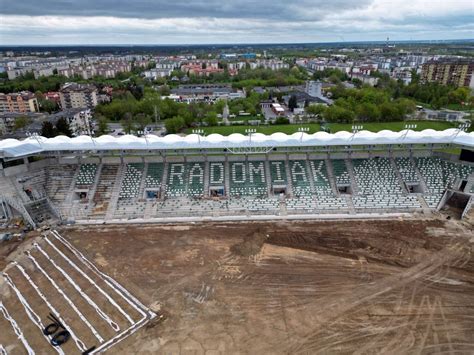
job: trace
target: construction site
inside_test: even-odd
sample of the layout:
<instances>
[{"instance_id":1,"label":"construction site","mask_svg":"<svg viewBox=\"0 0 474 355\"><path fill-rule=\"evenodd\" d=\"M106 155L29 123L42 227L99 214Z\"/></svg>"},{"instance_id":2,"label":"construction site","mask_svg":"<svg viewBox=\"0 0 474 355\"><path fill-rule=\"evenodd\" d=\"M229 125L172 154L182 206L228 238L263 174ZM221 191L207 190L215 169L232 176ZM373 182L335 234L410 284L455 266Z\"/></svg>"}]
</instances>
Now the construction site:
<instances>
[{"instance_id":1,"label":"construction site","mask_svg":"<svg viewBox=\"0 0 474 355\"><path fill-rule=\"evenodd\" d=\"M474 349L474 210L474 134L455 129L443 131L360 133L255 136L250 142L239 137L207 137L195 142L193 137L136 138L38 138L0 141L0 240L0 354L85 353L204 354L451 353L472 353ZM455 147L462 152L457 155L439 151Z\"/></svg>"},{"instance_id":2,"label":"construction site","mask_svg":"<svg viewBox=\"0 0 474 355\"><path fill-rule=\"evenodd\" d=\"M36 353L48 353L53 349L36 324L45 324L44 316L53 311L74 332L75 338L57 350L72 353L105 343L114 346L106 353L213 354L242 353L353 353L355 348L359 353L470 353L474 348L474 298L473 226L471 217L463 222L438 218L420 219L284 222L214 223L136 226L93 226L67 227L18 243L9 251L6 243L1 244L2 258L7 265L1 282L3 310L13 317L25 340ZM2 328L0 343L8 353L28 353L6 316L0 318ZM68 278L60 278L61 269ZM33 314L28 315L26 303Z\"/></svg>"}]
</instances>

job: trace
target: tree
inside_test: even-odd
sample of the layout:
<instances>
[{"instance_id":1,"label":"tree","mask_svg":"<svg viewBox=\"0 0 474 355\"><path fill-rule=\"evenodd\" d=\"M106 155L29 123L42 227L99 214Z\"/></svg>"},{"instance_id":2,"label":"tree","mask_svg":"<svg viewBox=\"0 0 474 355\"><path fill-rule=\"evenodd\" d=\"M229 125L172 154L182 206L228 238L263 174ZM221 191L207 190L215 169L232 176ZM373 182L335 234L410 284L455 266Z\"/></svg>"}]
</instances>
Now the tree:
<instances>
[{"instance_id":1,"label":"tree","mask_svg":"<svg viewBox=\"0 0 474 355\"><path fill-rule=\"evenodd\" d=\"M276 125L280 125L289 124L290 123L289 119L285 117L278 117L275 119L275 123Z\"/></svg>"},{"instance_id":2,"label":"tree","mask_svg":"<svg viewBox=\"0 0 474 355\"><path fill-rule=\"evenodd\" d=\"M398 104L390 102L386 102L379 106L380 112L380 119L383 121L398 121L403 119L404 118L403 114L400 109L397 105Z\"/></svg>"},{"instance_id":3,"label":"tree","mask_svg":"<svg viewBox=\"0 0 474 355\"><path fill-rule=\"evenodd\" d=\"M363 121L371 122L379 120L380 116L380 112L376 105L372 103L368 102L360 104L359 104L356 109L357 116L358 120Z\"/></svg>"},{"instance_id":4,"label":"tree","mask_svg":"<svg viewBox=\"0 0 474 355\"><path fill-rule=\"evenodd\" d=\"M136 125L139 131L145 131L146 126L147 126L152 123L150 117L142 113L141 113L136 116Z\"/></svg>"},{"instance_id":5,"label":"tree","mask_svg":"<svg viewBox=\"0 0 474 355\"><path fill-rule=\"evenodd\" d=\"M324 113L326 109L326 106L321 104L315 104L311 105L310 104L307 108L306 106L306 113L310 114L311 115L319 115Z\"/></svg>"},{"instance_id":6,"label":"tree","mask_svg":"<svg viewBox=\"0 0 474 355\"><path fill-rule=\"evenodd\" d=\"M184 120L182 117L177 116L172 118L165 121L165 127L168 133L173 134L173 133L177 133L183 129L185 125Z\"/></svg>"},{"instance_id":7,"label":"tree","mask_svg":"<svg viewBox=\"0 0 474 355\"><path fill-rule=\"evenodd\" d=\"M350 123L354 121L355 116L353 111L334 105L329 107L325 110L325 111L323 116L326 121L331 122L346 123Z\"/></svg>"},{"instance_id":8,"label":"tree","mask_svg":"<svg viewBox=\"0 0 474 355\"><path fill-rule=\"evenodd\" d=\"M50 100L44 99L38 99L39 103L40 109L42 112L46 112L51 113L57 111L59 107L58 106L56 102Z\"/></svg>"},{"instance_id":9,"label":"tree","mask_svg":"<svg viewBox=\"0 0 474 355\"><path fill-rule=\"evenodd\" d=\"M134 121L133 120L132 114L129 112L127 112L121 122L122 127L124 131L128 134L131 134L133 130L134 132L136 129L136 125Z\"/></svg>"},{"instance_id":10,"label":"tree","mask_svg":"<svg viewBox=\"0 0 474 355\"><path fill-rule=\"evenodd\" d=\"M208 113L204 120L207 125L210 126L216 126L218 122L217 116L215 112L211 112L209 113Z\"/></svg>"},{"instance_id":11,"label":"tree","mask_svg":"<svg viewBox=\"0 0 474 355\"><path fill-rule=\"evenodd\" d=\"M59 118L56 123L56 131L57 135L64 135L68 137L72 137L72 132L69 125L68 121L65 118L61 117L63 118Z\"/></svg>"},{"instance_id":12,"label":"tree","mask_svg":"<svg viewBox=\"0 0 474 355\"><path fill-rule=\"evenodd\" d=\"M30 120L28 117L22 116L16 119L14 123L14 131L16 131L26 127L30 122Z\"/></svg>"},{"instance_id":13,"label":"tree","mask_svg":"<svg viewBox=\"0 0 474 355\"><path fill-rule=\"evenodd\" d=\"M106 134L108 130L108 121L106 117L102 115L98 115L98 117L96 117L97 125L97 127L96 134L100 136Z\"/></svg>"},{"instance_id":14,"label":"tree","mask_svg":"<svg viewBox=\"0 0 474 355\"><path fill-rule=\"evenodd\" d=\"M41 132L41 136L48 138L51 138L56 136L56 131L53 124L49 121L44 121L42 124Z\"/></svg>"},{"instance_id":15,"label":"tree","mask_svg":"<svg viewBox=\"0 0 474 355\"><path fill-rule=\"evenodd\" d=\"M288 105L289 109L293 112L294 110L297 106L297 99L295 95L293 95L289 98Z\"/></svg>"},{"instance_id":16,"label":"tree","mask_svg":"<svg viewBox=\"0 0 474 355\"><path fill-rule=\"evenodd\" d=\"M470 92L468 88L461 87L456 89L452 91L448 94L448 98L450 103L454 103L459 104L467 102L469 98L470 94Z\"/></svg>"}]
</instances>

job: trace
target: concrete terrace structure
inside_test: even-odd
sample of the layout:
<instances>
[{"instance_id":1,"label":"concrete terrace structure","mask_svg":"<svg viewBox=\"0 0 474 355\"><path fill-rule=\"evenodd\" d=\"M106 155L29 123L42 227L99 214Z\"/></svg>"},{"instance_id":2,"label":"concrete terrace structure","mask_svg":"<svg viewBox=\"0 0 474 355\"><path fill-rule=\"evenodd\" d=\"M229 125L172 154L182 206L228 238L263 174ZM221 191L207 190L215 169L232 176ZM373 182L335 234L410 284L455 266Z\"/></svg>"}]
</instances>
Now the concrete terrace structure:
<instances>
[{"instance_id":1,"label":"concrete terrace structure","mask_svg":"<svg viewBox=\"0 0 474 355\"><path fill-rule=\"evenodd\" d=\"M36 223L56 218L84 223L217 219L306 218L320 216L373 216L390 213L425 213L437 209L454 193L461 194L467 211L474 200L474 164L438 154L433 150L457 146L472 151L474 147L474 134L453 129L440 132L429 130L418 132L371 132L329 134L322 132L310 135L304 133L264 135L260 134L200 137L193 135L182 137L171 135L163 137L151 136L144 138L129 136L118 138L107 136L96 138L85 136L75 138L59 137L49 139L35 136L22 141L12 140L0 141L2 202L8 215L11 208Z\"/></svg>"}]
</instances>

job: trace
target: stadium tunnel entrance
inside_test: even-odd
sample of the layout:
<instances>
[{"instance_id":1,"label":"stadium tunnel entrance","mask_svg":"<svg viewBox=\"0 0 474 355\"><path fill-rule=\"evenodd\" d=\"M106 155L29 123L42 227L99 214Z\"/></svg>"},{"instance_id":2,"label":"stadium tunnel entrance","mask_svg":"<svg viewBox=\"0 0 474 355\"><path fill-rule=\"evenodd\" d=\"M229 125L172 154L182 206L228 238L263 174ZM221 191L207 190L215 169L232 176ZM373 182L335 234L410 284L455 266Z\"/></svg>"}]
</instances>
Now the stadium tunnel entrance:
<instances>
[{"instance_id":1,"label":"stadium tunnel entrance","mask_svg":"<svg viewBox=\"0 0 474 355\"><path fill-rule=\"evenodd\" d=\"M468 213L471 208L473 202L473 198L470 194L459 191L448 189L445 193L439 204L438 209L457 219L461 219Z\"/></svg>"},{"instance_id":2,"label":"stadium tunnel entrance","mask_svg":"<svg viewBox=\"0 0 474 355\"><path fill-rule=\"evenodd\" d=\"M224 197L225 195L225 187L223 186L213 186L209 188L209 196L212 197Z\"/></svg>"}]
</instances>

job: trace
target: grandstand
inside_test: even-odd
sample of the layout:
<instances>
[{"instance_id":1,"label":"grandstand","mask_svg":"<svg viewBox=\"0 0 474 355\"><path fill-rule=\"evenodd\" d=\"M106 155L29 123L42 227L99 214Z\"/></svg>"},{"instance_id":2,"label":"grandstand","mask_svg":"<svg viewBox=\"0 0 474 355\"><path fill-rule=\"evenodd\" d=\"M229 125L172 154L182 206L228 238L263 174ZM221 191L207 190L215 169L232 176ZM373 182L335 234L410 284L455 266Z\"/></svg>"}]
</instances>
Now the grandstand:
<instances>
[{"instance_id":1,"label":"grandstand","mask_svg":"<svg viewBox=\"0 0 474 355\"><path fill-rule=\"evenodd\" d=\"M474 146L474 135L451 129L443 132L409 132L399 141L401 134L395 132L379 134L360 132L361 138L345 132L335 134L319 133L295 137L278 134L270 136L254 135L251 142L241 135L226 137L212 135L197 141L195 134L186 137L170 136L144 139L126 136L122 138L98 137L93 146L82 137L71 139L65 137L0 141L2 205L10 205L9 215L20 214L33 223L56 219L86 223L108 222L122 220L142 220L157 221L172 218L228 218L258 216L269 218L285 218L291 215L349 215L378 213L423 212L438 209L447 190L454 190L472 197L474 189L474 164L445 153L436 153L438 149L457 147L471 151ZM41 210L40 217L32 215Z\"/></svg>"}]
</instances>

